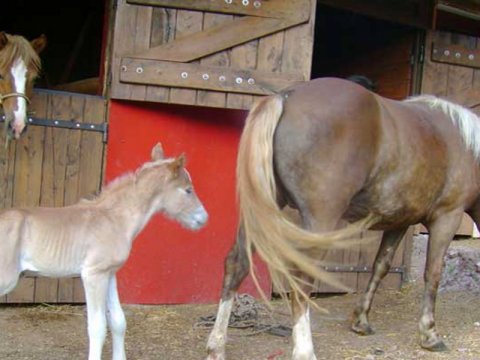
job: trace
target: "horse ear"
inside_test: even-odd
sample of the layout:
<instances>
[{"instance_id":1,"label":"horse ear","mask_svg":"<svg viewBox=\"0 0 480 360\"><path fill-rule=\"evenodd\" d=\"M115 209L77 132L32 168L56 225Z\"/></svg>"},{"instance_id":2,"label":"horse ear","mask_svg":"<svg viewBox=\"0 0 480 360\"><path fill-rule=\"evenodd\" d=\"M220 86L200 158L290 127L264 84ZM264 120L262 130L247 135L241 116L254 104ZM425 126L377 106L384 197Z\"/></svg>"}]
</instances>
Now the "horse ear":
<instances>
[{"instance_id":1,"label":"horse ear","mask_svg":"<svg viewBox=\"0 0 480 360\"><path fill-rule=\"evenodd\" d=\"M0 50L4 48L8 42L8 39L6 34L5 31L1 31L0 34Z\"/></svg>"},{"instance_id":2,"label":"horse ear","mask_svg":"<svg viewBox=\"0 0 480 360\"><path fill-rule=\"evenodd\" d=\"M47 38L45 34L42 34L37 38L33 40L30 42L33 48L36 52L38 54L42 52L46 46L47 44Z\"/></svg>"},{"instance_id":3,"label":"horse ear","mask_svg":"<svg viewBox=\"0 0 480 360\"><path fill-rule=\"evenodd\" d=\"M179 157L174 160L171 164L169 164L170 169L174 175L174 176L178 176L179 170L183 168L185 164L186 160L185 158L185 154L182 153Z\"/></svg>"},{"instance_id":4,"label":"horse ear","mask_svg":"<svg viewBox=\"0 0 480 360\"><path fill-rule=\"evenodd\" d=\"M152 149L151 156L152 160L155 161L164 159L164 152L161 143L157 143Z\"/></svg>"}]
</instances>

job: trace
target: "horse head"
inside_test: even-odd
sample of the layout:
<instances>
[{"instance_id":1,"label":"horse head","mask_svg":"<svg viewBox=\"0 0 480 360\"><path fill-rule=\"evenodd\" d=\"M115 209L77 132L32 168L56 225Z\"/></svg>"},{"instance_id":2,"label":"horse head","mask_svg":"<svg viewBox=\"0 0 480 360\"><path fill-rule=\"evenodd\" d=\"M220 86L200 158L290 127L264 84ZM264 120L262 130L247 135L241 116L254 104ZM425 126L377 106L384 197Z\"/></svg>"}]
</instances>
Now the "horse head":
<instances>
[{"instance_id":1,"label":"horse head","mask_svg":"<svg viewBox=\"0 0 480 360\"><path fill-rule=\"evenodd\" d=\"M161 211L171 218L177 221L185 227L192 230L197 230L204 226L208 219L208 215L203 205L197 196L193 186L191 176L185 168L185 157L183 154L176 158L164 158L163 150L159 142L152 150L152 161L147 163L140 169L140 173L137 176L137 181L142 185L137 185L149 190L148 192L151 197L152 201L158 203L154 207L156 211Z\"/></svg>"},{"instance_id":2,"label":"horse head","mask_svg":"<svg viewBox=\"0 0 480 360\"><path fill-rule=\"evenodd\" d=\"M10 35L4 32L0 32L0 104L3 108L4 113L5 127L9 138L19 138L27 123L27 107L33 87L33 82L38 75L40 70L40 59L38 55L46 46L46 36L43 35L29 42L23 37L16 35Z\"/></svg>"}]
</instances>

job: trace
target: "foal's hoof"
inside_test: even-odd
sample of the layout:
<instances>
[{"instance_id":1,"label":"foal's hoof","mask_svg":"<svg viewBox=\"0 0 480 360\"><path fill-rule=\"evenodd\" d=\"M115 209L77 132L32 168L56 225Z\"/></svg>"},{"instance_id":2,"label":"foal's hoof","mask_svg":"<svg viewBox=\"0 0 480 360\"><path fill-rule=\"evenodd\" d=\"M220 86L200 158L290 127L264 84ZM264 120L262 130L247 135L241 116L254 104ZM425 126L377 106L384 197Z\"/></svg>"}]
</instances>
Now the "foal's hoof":
<instances>
[{"instance_id":1,"label":"foal's hoof","mask_svg":"<svg viewBox=\"0 0 480 360\"><path fill-rule=\"evenodd\" d=\"M207 358L205 359L208 360L225 360L225 359L224 355L220 354L208 354Z\"/></svg>"},{"instance_id":2,"label":"foal's hoof","mask_svg":"<svg viewBox=\"0 0 480 360\"><path fill-rule=\"evenodd\" d=\"M375 332L372 327L368 324L363 324L358 322L353 324L352 323L351 330L358 334L365 336L374 334Z\"/></svg>"},{"instance_id":3,"label":"foal's hoof","mask_svg":"<svg viewBox=\"0 0 480 360\"><path fill-rule=\"evenodd\" d=\"M443 352L448 351L448 348L442 340L437 340L433 342L426 342L421 344L422 348L434 352Z\"/></svg>"}]
</instances>

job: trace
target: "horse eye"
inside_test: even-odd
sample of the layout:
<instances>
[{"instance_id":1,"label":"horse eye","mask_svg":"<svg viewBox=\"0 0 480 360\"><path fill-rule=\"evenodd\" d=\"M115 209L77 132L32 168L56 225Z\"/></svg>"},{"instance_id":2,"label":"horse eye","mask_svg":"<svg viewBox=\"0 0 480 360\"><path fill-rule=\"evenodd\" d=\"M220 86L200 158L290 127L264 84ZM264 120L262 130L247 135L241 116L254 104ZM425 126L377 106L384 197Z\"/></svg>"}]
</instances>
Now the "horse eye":
<instances>
[{"instance_id":1,"label":"horse eye","mask_svg":"<svg viewBox=\"0 0 480 360\"><path fill-rule=\"evenodd\" d=\"M185 191L187 194L192 194L193 192L193 188L189 187L190 188L186 188Z\"/></svg>"}]
</instances>

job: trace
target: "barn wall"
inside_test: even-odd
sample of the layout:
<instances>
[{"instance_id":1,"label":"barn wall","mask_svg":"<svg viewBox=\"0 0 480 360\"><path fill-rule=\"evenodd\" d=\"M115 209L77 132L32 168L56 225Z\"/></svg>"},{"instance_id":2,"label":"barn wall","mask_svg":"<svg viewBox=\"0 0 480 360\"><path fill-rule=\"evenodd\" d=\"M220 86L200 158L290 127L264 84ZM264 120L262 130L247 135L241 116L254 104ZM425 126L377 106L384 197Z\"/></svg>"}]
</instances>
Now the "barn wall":
<instances>
[{"instance_id":1,"label":"barn wall","mask_svg":"<svg viewBox=\"0 0 480 360\"><path fill-rule=\"evenodd\" d=\"M235 197L235 162L238 143L245 116L243 111L160 104L112 101L110 108L110 125L106 172L107 182L125 171L133 170L149 158L151 149L157 141L162 142L167 156L178 156L184 151L187 157L187 167L192 176L194 185L210 216L208 226L197 232L186 231L177 223L157 215L135 241L129 260L119 274L119 289L122 302L131 303L202 303L215 301L219 298L223 275L223 261L233 243L236 230L237 216ZM260 272L260 280L267 292L270 286L266 272L263 267ZM250 280L240 291L252 292L253 286Z\"/></svg>"}]
</instances>

